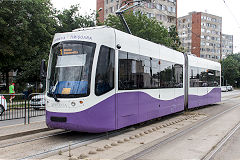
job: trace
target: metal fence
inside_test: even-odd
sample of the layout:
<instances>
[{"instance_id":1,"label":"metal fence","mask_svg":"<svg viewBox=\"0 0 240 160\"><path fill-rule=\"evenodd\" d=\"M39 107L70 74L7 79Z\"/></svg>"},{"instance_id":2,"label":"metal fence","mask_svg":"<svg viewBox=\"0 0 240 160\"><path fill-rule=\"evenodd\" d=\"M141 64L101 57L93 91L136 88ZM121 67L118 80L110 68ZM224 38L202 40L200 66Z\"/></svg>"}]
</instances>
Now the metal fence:
<instances>
[{"instance_id":1,"label":"metal fence","mask_svg":"<svg viewBox=\"0 0 240 160\"><path fill-rule=\"evenodd\" d=\"M33 117L41 116L45 115L45 104L44 95L41 93L34 93L29 95L25 94L0 94L0 121L9 120L25 118L24 119L25 124L30 122L30 118Z\"/></svg>"}]
</instances>

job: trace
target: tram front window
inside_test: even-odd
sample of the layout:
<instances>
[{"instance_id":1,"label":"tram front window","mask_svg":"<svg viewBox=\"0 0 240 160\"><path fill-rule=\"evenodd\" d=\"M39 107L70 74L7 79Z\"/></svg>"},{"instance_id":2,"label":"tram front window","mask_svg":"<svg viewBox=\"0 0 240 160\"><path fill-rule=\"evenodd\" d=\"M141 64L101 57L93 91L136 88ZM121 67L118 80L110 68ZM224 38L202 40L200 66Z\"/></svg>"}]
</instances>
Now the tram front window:
<instances>
[{"instance_id":1,"label":"tram front window","mask_svg":"<svg viewBox=\"0 0 240 160\"><path fill-rule=\"evenodd\" d=\"M50 69L48 75L48 86L47 88L48 92L48 96L52 97L55 96L59 98L71 98L84 97L90 95L90 89L91 75L93 59L96 46L97 45L93 43L85 42L67 41L69 42L61 42L56 44L52 47L50 59Z\"/></svg>"}]
</instances>

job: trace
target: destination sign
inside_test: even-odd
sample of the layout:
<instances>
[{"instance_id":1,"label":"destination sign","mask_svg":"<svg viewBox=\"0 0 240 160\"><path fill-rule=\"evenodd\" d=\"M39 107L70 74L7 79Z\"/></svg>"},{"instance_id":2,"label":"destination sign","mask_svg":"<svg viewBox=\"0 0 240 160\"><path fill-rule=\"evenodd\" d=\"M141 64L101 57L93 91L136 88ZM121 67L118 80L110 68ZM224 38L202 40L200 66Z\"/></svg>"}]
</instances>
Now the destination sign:
<instances>
[{"instance_id":1,"label":"destination sign","mask_svg":"<svg viewBox=\"0 0 240 160\"><path fill-rule=\"evenodd\" d=\"M63 49L63 55L74 55L79 54L79 52L75 50L75 51L72 49Z\"/></svg>"}]
</instances>

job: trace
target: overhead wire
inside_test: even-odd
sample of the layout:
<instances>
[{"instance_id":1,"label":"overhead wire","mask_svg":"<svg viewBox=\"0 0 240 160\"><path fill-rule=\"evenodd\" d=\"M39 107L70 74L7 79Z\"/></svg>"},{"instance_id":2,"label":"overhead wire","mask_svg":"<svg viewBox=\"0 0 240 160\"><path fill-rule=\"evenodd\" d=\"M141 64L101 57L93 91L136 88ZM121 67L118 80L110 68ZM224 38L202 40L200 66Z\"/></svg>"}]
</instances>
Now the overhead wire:
<instances>
[{"instance_id":1,"label":"overhead wire","mask_svg":"<svg viewBox=\"0 0 240 160\"><path fill-rule=\"evenodd\" d=\"M163 11L168 11L166 10L161 10L156 7L156 5L159 3L151 2L150 2L152 5L151 9L152 7L152 9L156 9L160 11L161 11L162 14L166 16L170 16ZM192 30L191 33L200 38L200 40L201 38L202 40L201 35L198 34L193 32ZM144 5L140 6L138 7L140 8L144 8L148 6L146 6L149 2L145 2ZM213 42L206 39L203 39L204 42L213 43ZM233 15L235 19L238 24L239 24L237 20L236 19L236 18L231 11L230 11L232 15L232 17ZM126 1L121 2L121 0L120 1L121 6L124 2L125 2L125 3L129 1ZM223 1L228 8L229 10L229 8L226 3L225 0L223 0ZM214 46L213 46L213 48L219 48ZM235 47L237 46L232 46Z\"/></svg>"},{"instance_id":2,"label":"overhead wire","mask_svg":"<svg viewBox=\"0 0 240 160\"><path fill-rule=\"evenodd\" d=\"M238 25L238 26L240 30L240 24L237 19L236 17L231 10L227 4L225 0L223 0L224 3L227 8L234 19L235 21Z\"/></svg>"},{"instance_id":3,"label":"overhead wire","mask_svg":"<svg viewBox=\"0 0 240 160\"><path fill-rule=\"evenodd\" d=\"M232 16L237 24L237 28L240 29L240 24L238 20L234 14L233 13L229 6L227 4L225 0L223 0L223 2L226 7L229 11ZM240 46L236 46L235 48L239 47Z\"/></svg>"}]
</instances>

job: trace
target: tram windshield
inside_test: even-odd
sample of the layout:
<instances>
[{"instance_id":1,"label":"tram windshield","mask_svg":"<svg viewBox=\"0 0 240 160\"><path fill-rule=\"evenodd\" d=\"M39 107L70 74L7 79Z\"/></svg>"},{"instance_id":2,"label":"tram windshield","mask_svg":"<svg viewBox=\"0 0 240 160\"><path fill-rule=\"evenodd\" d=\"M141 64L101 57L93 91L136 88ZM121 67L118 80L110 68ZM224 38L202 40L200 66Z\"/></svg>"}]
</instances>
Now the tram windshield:
<instances>
[{"instance_id":1,"label":"tram windshield","mask_svg":"<svg viewBox=\"0 0 240 160\"><path fill-rule=\"evenodd\" d=\"M91 75L93 59L96 46L96 44L87 42L69 41L67 42L61 42L56 44L52 47L50 59L50 67L48 75L48 84L47 88L48 92L48 96L52 97L55 96L59 98L71 98L84 97L90 95L90 89Z\"/></svg>"}]
</instances>

